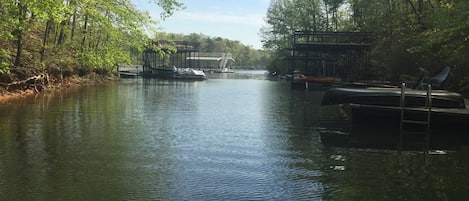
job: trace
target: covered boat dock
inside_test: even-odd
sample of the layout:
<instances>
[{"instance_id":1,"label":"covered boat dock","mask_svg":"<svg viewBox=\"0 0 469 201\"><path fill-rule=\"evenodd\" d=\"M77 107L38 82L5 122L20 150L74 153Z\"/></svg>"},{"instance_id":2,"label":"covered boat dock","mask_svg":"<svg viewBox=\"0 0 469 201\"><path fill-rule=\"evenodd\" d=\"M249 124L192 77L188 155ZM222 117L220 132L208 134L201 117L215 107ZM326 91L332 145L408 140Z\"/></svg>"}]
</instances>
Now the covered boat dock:
<instances>
[{"instance_id":1,"label":"covered boat dock","mask_svg":"<svg viewBox=\"0 0 469 201\"><path fill-rule=\"evenodd\" d=\"M180 41L169 42L164 40L155 41L148 45L145 49L143 53L143 68L142 75L145 77L163 77L174 70L174 67L181 68L194 68L198 67L198 59L190 60L186 59L199 50L200 43L196 42Z\"/></svg>"},{"instance_id":2,"label":"covered boat dock","mask_svg":"<svg viewBox=\"0 0 469 201\"><path fill-rule=\"evenodd\" d=\"M340 80L349 82L366 78L368 63L369 51L372 41L372 37L371 33L365 32L328 32L306 31L294 31L292 43L289 55L281 58L287 62L287 73L292 75L300 73L305 76L338 78Z\"/></svg>"}]
</instances>

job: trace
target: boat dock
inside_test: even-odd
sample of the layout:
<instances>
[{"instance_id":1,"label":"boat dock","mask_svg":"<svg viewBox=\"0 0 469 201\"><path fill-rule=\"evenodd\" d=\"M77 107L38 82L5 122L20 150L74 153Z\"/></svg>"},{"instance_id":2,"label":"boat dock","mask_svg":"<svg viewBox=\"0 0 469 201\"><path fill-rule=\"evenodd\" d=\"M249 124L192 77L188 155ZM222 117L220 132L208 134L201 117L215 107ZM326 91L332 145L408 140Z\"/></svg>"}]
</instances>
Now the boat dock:
<instances>
[{"instance_id":1,"label":"boat dock","mask_svg":"<svg viewBox=\"0 0 469 201\"><path fill-rule=\"evenodd\" d=\"M362 75L366 75L368 63L368 54L372 39L371 33L365 32L329 32L307 31L295 31L293 34L293 40L289 54L284 56L282 60L286 61L287 70L286 74L293 75L292 88L307 89L311 86L318 85L330 86L332 84L342 82L348 82L363 79Z\"/></svg>"}]
</instances>

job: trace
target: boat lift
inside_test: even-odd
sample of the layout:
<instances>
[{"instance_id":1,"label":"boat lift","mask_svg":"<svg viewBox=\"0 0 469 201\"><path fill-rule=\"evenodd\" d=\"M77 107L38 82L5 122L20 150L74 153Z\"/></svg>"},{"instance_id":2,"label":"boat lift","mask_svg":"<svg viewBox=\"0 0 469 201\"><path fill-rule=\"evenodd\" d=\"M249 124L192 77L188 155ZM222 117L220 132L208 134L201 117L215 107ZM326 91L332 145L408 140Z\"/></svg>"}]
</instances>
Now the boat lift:
<instances>
[{"instance_id":1,"label":"boat lift","mask_svg":"<svg viewBox=\"0 0 469 201\"><path fill-rule=\"evenodd\" d=\"M206 61L217 61L218 63L218 71L222 72L226 72L228 71L228 67L227 69L226 66L230 60L234 62L236 61L233 58L231 53L207 53L193 52L190 56L186 57L186 60Z\"/></svg>"}]
</instances>

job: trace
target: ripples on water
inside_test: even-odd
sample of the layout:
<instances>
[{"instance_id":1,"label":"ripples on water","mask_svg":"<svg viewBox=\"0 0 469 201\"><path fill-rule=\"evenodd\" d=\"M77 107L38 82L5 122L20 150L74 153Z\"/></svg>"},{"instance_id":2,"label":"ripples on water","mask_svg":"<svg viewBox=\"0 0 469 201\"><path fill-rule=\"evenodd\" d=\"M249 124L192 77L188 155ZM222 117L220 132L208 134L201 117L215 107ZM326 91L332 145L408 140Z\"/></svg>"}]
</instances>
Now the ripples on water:
<instances>
[{"instance_id":1,"label":"ripples on water","mask_svg":"<svg viewBox=\"0 0 469 201\"><path fill-rule=\"evenodd\" d=\"M342 128L345 124L339 109L332 107L319 107L323 91L292 91L287 83L263 80L262 72L239 72L234 74L211 74L208 80L201 82L186 82L151 79L128 79L114 85L78 88L65 93L49 94L21 102L0 106L1 117L0 164L0 197L11 200L251 200L407 200L457 198L467 192L467 181L458 177L467 173L466 151L458 152L448 155L435 156L430 159L434 166L424 166L421 154L404 154L398 167L396 153L324 146L320 140L319 131L325 128Z\"/></svg>"}]
</instances>

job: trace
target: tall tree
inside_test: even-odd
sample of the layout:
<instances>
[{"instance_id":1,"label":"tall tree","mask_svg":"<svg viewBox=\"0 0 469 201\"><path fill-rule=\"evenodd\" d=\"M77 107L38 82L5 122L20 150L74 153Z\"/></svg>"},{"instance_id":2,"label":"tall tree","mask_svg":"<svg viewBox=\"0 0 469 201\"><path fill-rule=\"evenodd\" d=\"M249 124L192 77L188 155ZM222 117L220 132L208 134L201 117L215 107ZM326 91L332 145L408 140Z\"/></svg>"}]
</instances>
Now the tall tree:
<instances>
[{"instance_id":1,"label":"tall tree","mask_svg":"<svg viewBox=\"0 0 469 201\"><path fill-rule=\"evenodd\" d=\"M272 0L267 11L266 18L267 26L260 30L264 47L272 52L271 62L269 66L273 71L284 72L283 66L285 66L284 62L277 60L291 54L288 50L291 46L292 40L292 36L295 31L301 31L305 30L312 31L337 31L339 28L346 27L341 24L348 18L341 18L344 16L338 15L338 9L345 2L341 0Z\"/></svg>"},{"instance_id":2,"label":"tall tree","mask_svg":"<svg viewBox=\"0 0 469 201\"><path fill-rule=\"evenodd\" d=\"M455 73L453 75L459 83L452 83L453 88L455 86L469 90L469 60L465 55L469 54L468 46L469 20L469 2L462 0L406 0L402 1L382 0L271 0L271 4L267 13L266 21L268 26L261 30L264 46L274 53L273 59L282 57L282 52L288 52L288 38L292 30L329 31L359 31L372 32L374 39L370 59L371 68L376 75L376 79L399 80L410 75L418 76L421 72L430 74L435 73L445 66L452 66ZM318 12L311 12L311 6L304 5L315 5ZM278 63L272 60L271 65L281 67ZM297 8L294 13L289 10L293 7Z\"/></svg>"},{"instance_id":3,"label":"tall tree","mask_svg":"<svg viewBox=\"0 0 469 201\"><path fill-rule=\"evenodd\" d=\"M44 0L40 1L32 0L6 0L0 2L0 15L2 19L0 26L3 30L0 34L0 74L9 72L11 66L21 67L42 68L46 66L62 66L66 68L82 66L89 68L103 68L112 66L116 63L128 61L129 49L141 49L147 37L146 32L157 30L151 27L157 23L151 19L148 13L138 11L129 0ZM175 0L152 0L155 4L162 7L165 18L170 16L177 10L183 8L183 4ZM42 41L36 40L41 37Z\"/></svg>"}]
</instances>

